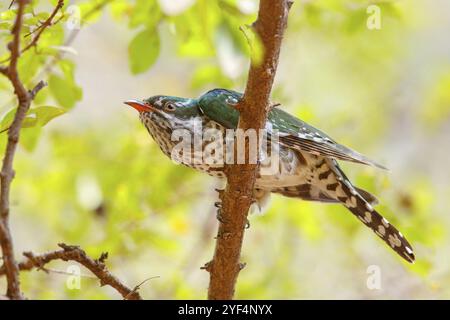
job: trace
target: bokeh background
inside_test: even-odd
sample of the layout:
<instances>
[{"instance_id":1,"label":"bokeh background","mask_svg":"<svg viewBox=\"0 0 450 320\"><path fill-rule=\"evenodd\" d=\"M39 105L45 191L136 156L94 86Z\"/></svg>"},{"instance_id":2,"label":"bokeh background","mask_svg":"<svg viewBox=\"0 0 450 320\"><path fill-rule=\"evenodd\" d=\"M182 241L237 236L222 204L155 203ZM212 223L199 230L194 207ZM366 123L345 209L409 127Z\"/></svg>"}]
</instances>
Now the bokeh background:
<instances>
[{"instance_id":1,"label":"bokeh background","mask_svg":"<svg viewBox=\"0 0 450 320\"><path fill-rule=\"evenodd\" d=\"M196 97L215 86L243 90L248 70L248 43L239 28L255 20L258 1L240 0L121 0L66 1L63 19L44 33L37 48L23 55L20 64L21 76L29 86L42 78L50 83L38 96L32 107L52 106L60 110L47 118L64 113L47 124L41 121L24 129L15 163L16 177L13 183L11 223L18 259L23 251L43 252L56 249L58 242L81 245L92 257L108 250L110 270L131 287L150 277L159 276L142 285L140 292L147 299L202 299L206 297L208 274L199 268L212 258L216 229L215 208L217 180L173 163L163 155L139 122L136 112L122 104L124 100L161 94ZM354 164L343 164L348 175L358 186L368 189L380 198L379 210L408 237L416 252L417 262L413 265L406 264L343 207L305 202L273 196L266 214L250 216L251 227L246 233L242 259L248 265L239 276L236 297L246 299L450 299L450 219L448 202L450 197L450 41L450 3L445 0L426 1L420 0L379 1L329 0L306 1L296 0L292 8L272 100L282 103L283 108L331 135L335 139L381 162L390 168L389 173ZM84 269L80 289L71 289L66 285L67 275L55 272L30 271L21 273L23 290L30 299L121 299L115 291L101 286ZM7 56L6 45L15 10L8 10L9 0L0 0L0 61ZM50 13L56 1L35 0L26 17L25 31L31 30ZM0 108L2 129L7 123L6 116L16 105L11 87L4 77L0 79ZM381 10L381 30L370 30L367 26L369 4L376 4ZM369 266L379 267L382 287L373 291L366 286ZM71 264L57 261L48 267L64 273ZM6 134L1 133L0 144L3 153Z\"/></svg>"}]
</instances>

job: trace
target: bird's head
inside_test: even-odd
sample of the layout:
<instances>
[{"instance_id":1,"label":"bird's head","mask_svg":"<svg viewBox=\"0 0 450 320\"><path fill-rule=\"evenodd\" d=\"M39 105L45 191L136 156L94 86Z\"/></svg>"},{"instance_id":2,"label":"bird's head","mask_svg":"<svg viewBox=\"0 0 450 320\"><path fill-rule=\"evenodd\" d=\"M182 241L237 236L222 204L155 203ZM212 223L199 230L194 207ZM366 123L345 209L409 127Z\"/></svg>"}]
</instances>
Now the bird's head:
<instances>
[{"instance_id":1,"label":"bird's head","mask_svg":"<svg viewBox=\"0 0 450 320\"><path fill-rule=\"evenodd\" d=\"M197 117L201 114L196 101L198 100L178 97L157 95L143 100L130 100L123 102L132 107L138 111L141 120L147 128L155 126L166 129L170 129L172 130L177 127L182 127L185 122Z\"/></svg>"}]
</instances>

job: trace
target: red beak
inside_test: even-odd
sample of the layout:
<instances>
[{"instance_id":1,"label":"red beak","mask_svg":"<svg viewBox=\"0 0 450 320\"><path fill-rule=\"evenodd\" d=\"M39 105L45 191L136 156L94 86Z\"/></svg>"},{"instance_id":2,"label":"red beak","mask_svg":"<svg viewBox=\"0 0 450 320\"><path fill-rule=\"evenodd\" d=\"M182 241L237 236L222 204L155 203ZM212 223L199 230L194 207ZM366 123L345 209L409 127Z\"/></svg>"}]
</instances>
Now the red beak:
<instances>
[{"instance_id":1,"label":"red beak","mask_svg":"<svg viewBox=\"0 0 450 320\"><path fill-rule=\"evenodd\" d=\"M154 109L149 105L142 101L138 100L128 100L124 102L124 103L132 107L137 110L137 111L142 112L154 111Z\"/></svg>"}]
</instances>

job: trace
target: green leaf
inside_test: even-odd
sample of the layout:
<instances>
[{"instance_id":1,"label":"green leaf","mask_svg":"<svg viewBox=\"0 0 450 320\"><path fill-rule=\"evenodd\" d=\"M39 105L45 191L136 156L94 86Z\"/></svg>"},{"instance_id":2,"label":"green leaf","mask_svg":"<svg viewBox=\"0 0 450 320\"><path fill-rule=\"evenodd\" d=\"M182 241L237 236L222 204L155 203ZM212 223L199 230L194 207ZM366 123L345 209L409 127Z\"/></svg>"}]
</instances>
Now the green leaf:
<instances>
[{"instance_id":1,"label":"green leaf","mask_svg":"<svg viewBox=\"0 0 450 320\"><path fill-rule=\"evenodd\" d=\"M11 29L12 25L13 24L8 21L1 21L0 24L0 30L7 30Z\"/></svg>"},{"instance_id":2,"label":"green leaf","mask_svg":"<svg viewBox=\"0 0 450 320\"><path fill-rule=\"evenodd\" d=\"M0 19L3 20L11 20L11 21L15 19L16 14L14 10L11 9L0 13Z\"/></svg>"},{"instance_id":3,"label":"green leaf","mask_svg":"<svg viewBox=\"0 0 450 320\"><path fill-rule=\"evenodd\" d=\"M252 64L257 66L261 64L264 56L264 46L259 36L251 27L246 25L246 26L242 27L241 30L244 34L244 35L247 39L250 47L250 55Z\"/></svg>"},{"instance_id":4,"label":"green leaf","mask_svg":"<svg viewBox=\"0 0 450 320\"><path fill-rule=\"evenodd\" d=\"M42 56L36 54L32 49L22 54L18 62L18 71L20 75L21 79L24 83L31 81L38 71L42 66L43 60Z\"/></svg>"},{"instance_id":5,"label":"green leaf","mask_svg":"<svg viewBox=\"0 0 450 320\"><path fill-rule=\"evenodd\" d=\"M129 21L129 28L135 28L142 25L151 28L155 27L162 17L162 13L160 7L156 1L142 0L136 0L134 6L128 9Z\"/></svg>"},{"instance_id":6,"label":"green leaf","mask_svg":"<svg viewBox=\"0 0 450 320\"><path fill-rule=\"evenodd\" d=\"M124 0L116 0L111 3L109 7L110 9L112 18L116 21L120 21L124 19L125 18L132 7L132 6L128 1Z\"/></svg>"},{"instance_id":7,"label":"green leaf","mask_svg":"<svg viewBox=\"0 0 450 320\"><path fill-rule=\"evenodd\" d=\"M103 10L97 10L98 6L101 6L104 1L100 0L89 0L91 1L86 1L76 5L79 10L79 13L83 24L89 23L93 23L98 21L103 13Z\"/></svg>"},{"instance_id":8,"label":"green leaf","mask_svg":"<svg viewBox=\"0 0 450 320\"><path fill-rule=\"evenodd\" d=\"M74 74L74 67L73 63L67 60L63 60L58 63L63 74L61 75L52 74L49 78L48 82L50 91L58 103L63 107L67 109L71 109L77 101L81 100L82 96L82 89L75 83Z\"/></svg>"},{"instance_id":9,"label":"green leaf","mask_svg":"<svg viewBox=\"0 0 450 320\"><path fill-rule=\"evenodd\" d=\"M77 101L81 99L82 94L81 92L81 88L77 87L73 82L66 78L61 77L56 75L51 75L48 82L49 84L49 88L57 102L63 107L67 109L71 109Z\"/></svg>"},{"instance_id":10,"label":"green leaf","mask_svg":"<svg viewBox=\"0 0 450 320\"><path fill-rule=\"evenodd\" d=\"M29 110L23 122L22 127L25 128L29 128L37 126L42 127L46 125L49 121L67 112L61 108L50 106L41 106ZM1 121L0 126L0 131L5 130L10 127L13 121L16 112L16 108L14 108L5 115Z\"/></svg>"},{"instance_id":11,"label":"green leaf","mask_svg":"<svg viewBox=\"0 0 450 320\"><path fill-rule=\"evenodd\" d=\"M15 108L6 113L6 114L2 119L0 125L0 131L2 131L8 129L11 125L14 119L14 117L16 113L17 108ZM37 123L37 119L35 114L27 114L22 124L22 127L25 128L32 127L36 125Z\"/></svg>"},{"instance_id":12,"label":"green leaf","mask_svg":"<svg viewBox=\"0 0 450 320\"><path fill-rule=\"evenodd\" d=\"M34 108L29 111L34 114L35 114L37 120L36 125L43 127L47 124L53 119L67 112L66 111L65 109L64 109L52 106L39 106L41 107Z\"/></svg>"},{"instance_id":13,"label":"green leaf","mask_svg":"<svg viewBox=\"0 0 450 320\"><path fill-rule=\"evenodd\" d=\"M131 42L129 46L129 63L132 74L138 74L144 72L150 68L156 61L158 57L160 49L160 41L158 33L156 29L152 28L149 28L142 31L135 36Z\"/></svg>"}]
</instances>

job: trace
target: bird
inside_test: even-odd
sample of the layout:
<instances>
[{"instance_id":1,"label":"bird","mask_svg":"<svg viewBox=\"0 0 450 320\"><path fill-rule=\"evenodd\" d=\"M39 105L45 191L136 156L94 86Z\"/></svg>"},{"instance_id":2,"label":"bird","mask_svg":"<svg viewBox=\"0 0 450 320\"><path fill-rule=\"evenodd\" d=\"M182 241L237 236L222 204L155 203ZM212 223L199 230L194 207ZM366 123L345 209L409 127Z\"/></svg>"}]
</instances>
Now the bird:
<instances>
[{"instance_id":1,"label":"bird","mask_svg":"<svg viewBox=\"0 0 450 320\"><path fill-rule=\"evenodd\" d=\"M416 259L412 247L404 235L373 207L379 202L371 193L353 185L339 165L337 161L347 161L385 169L382 165L355 151L337 142L325 133L281 109L279 104L273 104L270 109L264 130L266 142L262 143L261 149L266 150L266 156L260 156L257 160L260 164L255 183L254 195L255 201L263 203L272 193L302 200L341 204L370 229L401 257L412 264ZM218 178L225 179L224 165L229 163L227 159L220 161L233 145L224 145L223 141L230 141L229 132L237 129L239 120L239 112L236 107L243 97L241 93L226 89L213 89L197 98L188 98L160 95L141 100L137 99L128 100L124 102L138 111L140 120L163 153L176 162ZM275 171L273 161L275 153L278 158ZM213 139L204 137L214 131ZM181 137L188 137L187 141L180 143ZM235 141L232 134L230 140Z\"/></svg>"}]
</instances>

